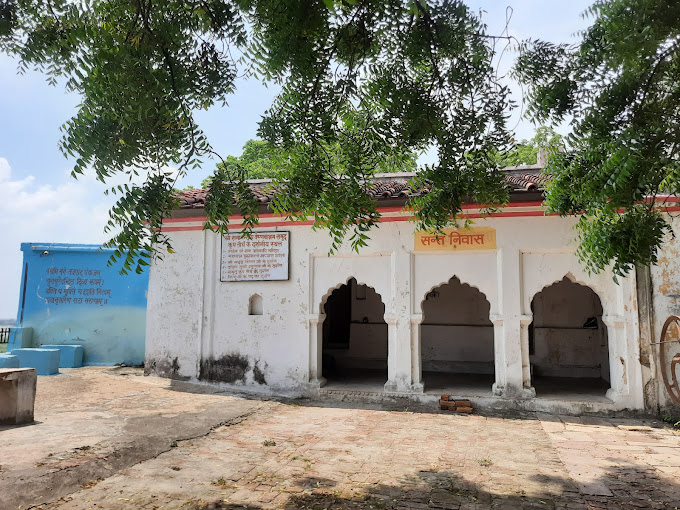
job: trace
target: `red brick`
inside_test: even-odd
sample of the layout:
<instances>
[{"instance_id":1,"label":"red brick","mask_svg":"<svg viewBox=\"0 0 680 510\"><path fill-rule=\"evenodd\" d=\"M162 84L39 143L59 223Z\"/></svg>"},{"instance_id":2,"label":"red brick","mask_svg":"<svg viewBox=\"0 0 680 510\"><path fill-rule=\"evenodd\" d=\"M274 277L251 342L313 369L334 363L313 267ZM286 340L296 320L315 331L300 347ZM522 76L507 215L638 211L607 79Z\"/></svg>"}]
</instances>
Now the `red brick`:
<instances>
[{"instance_id":1,"label":"red brick","mask_svg":"<svg viewBox=\"0 0 680 510\"><path fill-rule=\"evenodd\" d=\"M455 410L458 413L463 413L468 414L473 413L473 408L471 407L456 407Z\"/></svg>"},{"instance_id":2,"label":"red brick","mask_svg":"<svg viewBox=\"0 0 680 510\"><path fill-rule=\"evenodd\" d=\"M461 407L472 407L472 405L470 401L468 400L456 400L455 403L456 406Z\"/></svg>"},{"instance_id":3,"label":"red brick","mask_svg":"<svg viewBox=\"0 0 680 510\"><path fill-rule=\"evenodd\" d=\"M447 395L441 395L441 397L440 401L449 401L449 396Z\"/></svg>"}]
</instances>

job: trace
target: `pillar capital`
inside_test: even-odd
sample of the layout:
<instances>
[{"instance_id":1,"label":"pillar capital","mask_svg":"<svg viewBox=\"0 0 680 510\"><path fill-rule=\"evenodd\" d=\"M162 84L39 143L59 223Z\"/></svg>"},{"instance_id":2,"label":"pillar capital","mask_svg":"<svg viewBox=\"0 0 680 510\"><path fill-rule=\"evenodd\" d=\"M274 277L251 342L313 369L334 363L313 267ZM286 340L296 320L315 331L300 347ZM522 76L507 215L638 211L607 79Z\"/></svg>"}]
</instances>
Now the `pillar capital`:
<instances>
[{"instance_id":1,"label":"pillar capital","mask_svg":"<svg viewBox=\"0 0 680 510\"><path fill-rule=\"evenodd\" d=\"M315 325L324 321L326 317L326 314L309 314L308 316L308 320L311 325Z\"/></svg>"}]
</instances>

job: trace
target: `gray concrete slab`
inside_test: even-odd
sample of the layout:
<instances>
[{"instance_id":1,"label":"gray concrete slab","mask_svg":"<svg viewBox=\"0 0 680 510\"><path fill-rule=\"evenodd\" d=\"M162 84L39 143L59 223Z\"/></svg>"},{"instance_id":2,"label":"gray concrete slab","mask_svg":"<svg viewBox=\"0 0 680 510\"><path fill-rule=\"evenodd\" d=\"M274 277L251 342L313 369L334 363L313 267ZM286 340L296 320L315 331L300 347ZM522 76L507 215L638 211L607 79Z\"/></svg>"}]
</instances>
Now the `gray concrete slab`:
<instances>
[{"instance_id":1,"label":"gray concrete slab","mask_svg":"<svg viewBox=\"0 0 680 510\"><path fill-rule=\"evenodd\" d=\"M37 376L35 368L0 368L0 425L19 425L33 422L34 418L34 406L36 391Z\"/></svg>"}]
</instances>

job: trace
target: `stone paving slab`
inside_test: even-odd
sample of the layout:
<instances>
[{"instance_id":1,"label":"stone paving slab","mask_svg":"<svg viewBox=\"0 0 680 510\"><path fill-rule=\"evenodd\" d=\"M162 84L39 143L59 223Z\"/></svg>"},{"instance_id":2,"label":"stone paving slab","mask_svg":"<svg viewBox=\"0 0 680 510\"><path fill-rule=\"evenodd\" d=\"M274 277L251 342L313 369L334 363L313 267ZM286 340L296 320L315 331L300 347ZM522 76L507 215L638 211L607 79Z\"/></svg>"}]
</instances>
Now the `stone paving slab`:
<instances>
[{"instance_id":1,"label":"stone paving slab","mask_svg":"<svg viewBox=\"0 0 680 510\"><path fill-rule=\"evenodd\" d=\"M372 508L510 509L551 508L555 509L600 508L673 508L678 506L678 485L649 463L657 458L650 452L632 454L624 448L614 453L597 444L598 427L583 432L591 437L589 450L564 448L559 436L552 439L540 420L362 409L341 409L319 405L292 405L269 403L246 420L234 426L218 428L204 438L184 442L178 447L45 508L73 509L100 508L196 509L215 508ZM647 433L663 439L680 439L661 428Z\"/></svg>"},{"instance_id":2,"label":"stone paving slab","mask_svg":"<svg viewBox=\"0 0 680 510\"><path fill-rule=\"evenodd\" d=\"M66 492L55 492L53 499L35 499L33 508L69 510L102 509L179 509L183 510L284 508L289 509L433 509L456 510L506 509L680 509L677 456L680 436L652 421L526 413L513 416L461 416L396 400L384 403L324 401L250 401L221 394L200 394L197 389L167 392L167 381L151 378L128 378L122 390L107 395L100 384L94 395L87 389L94 384L90 377L104 377L111 386L110 376L75 372L62 380L62 391L70 385L80 388L80 398L61 403L65 395L44 390L41 406L57 406L53 413L42 407L38 415L56 426L61 418L71 433L82 433L91 449L66 455L48 439L49 448L26 447L30 461L21 461L20 452L27 428L11 430L10 448L2 443L5 431L0 431L0 460L8 452L26 468L22 473L42 483L45 470L77 470L80 459L91 455L114 458L121 445L112 439L132 419L152 419L158 434L129 438L128 446L149 440L178 441L145 459L113 466L111 470L79 479L80 485ZM202 434L187 435L184 430L190 421L206 415L216 417L221 413L239 417ZM15 478L0 472L3 489ZM107 426L94 429L90 423L99 420ZM74 420L70 413L85 413L82 420ZM65 442L65 449L79 443L76 439Z\"/></svg>"}]
</instances>

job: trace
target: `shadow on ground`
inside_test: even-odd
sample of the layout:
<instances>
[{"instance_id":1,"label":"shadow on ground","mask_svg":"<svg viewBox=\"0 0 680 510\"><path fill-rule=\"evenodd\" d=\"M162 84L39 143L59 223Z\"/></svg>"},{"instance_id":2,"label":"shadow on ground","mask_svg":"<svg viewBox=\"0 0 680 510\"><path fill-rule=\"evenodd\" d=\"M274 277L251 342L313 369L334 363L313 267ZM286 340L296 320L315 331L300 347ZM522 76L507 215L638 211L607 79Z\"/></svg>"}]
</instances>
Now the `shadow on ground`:
<instances>
[{"instance_id":1,"label":"shadow on ground","mask_svg":"<svg viewBox=\"0 0 680 510\"><path fill-rule=\"evenodd\" d=\"M620 510L657 509L677 509L680 504L680 486L661 479L651 472L639 477L639 467L621 466L603 476L611 486L611 478L618 478L620 489L615 489L616 495L609 497L581 495L571 479L558 477L539 476L543 491L539 494L526 494L520 487L505 493L493 493L483 490L452 472L419 471L418 475L399 480L398 485L374 484L361 493L347 494L332 490L328 485L303 494L291 494L287 501L280 504L275 508L321 510L365 510L374 509L393 510L416 509L464 510L498 509L508 510L519 509L615 509ZM184 508L188 510L231 510L242 509L254 510L273 507L220 500L216 501L189 501ZM489 476L493 478L493 468L489 465Z\"/></svg>"}]
</instances>

